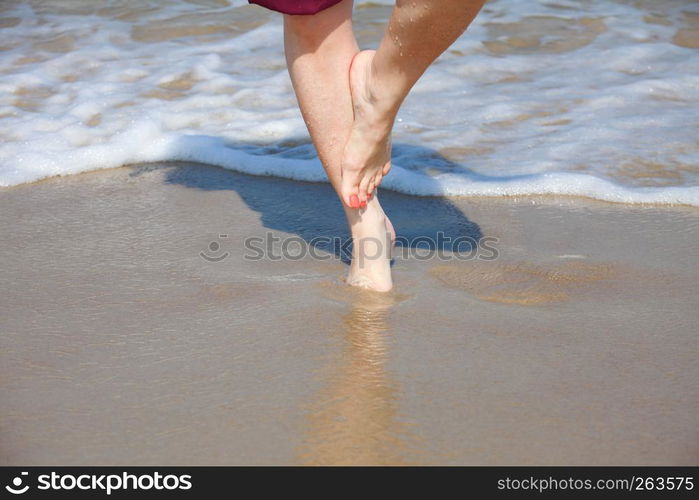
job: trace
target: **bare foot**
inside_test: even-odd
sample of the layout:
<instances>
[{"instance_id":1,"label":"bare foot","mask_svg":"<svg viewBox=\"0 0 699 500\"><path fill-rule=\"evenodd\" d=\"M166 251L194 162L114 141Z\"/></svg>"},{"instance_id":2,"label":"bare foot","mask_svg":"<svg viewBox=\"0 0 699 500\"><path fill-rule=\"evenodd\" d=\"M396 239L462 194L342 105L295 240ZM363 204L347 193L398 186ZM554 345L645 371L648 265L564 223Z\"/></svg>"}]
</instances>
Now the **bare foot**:
<instances>
[{"instance_id":1,"label":"bare foot","mask_svg":"<svg viewBox=\"0 0 699 500\"><path fill-rule=\"evenodd\" d=\"M368 202L367 206L356 213L351 221L351 227L353 242L352 262L347 279L348 284L383 292L389 291L393 287L390 267L391 253L395 239L395 233L392 225L379 203L377 198L373 198Z\"/></svg>"},{"instance_id":2,"label":"bare foot","mask_svg":"<svg viewBox=\"0 0 699 500\"><path fill-rule=\"evenodd\" d=\"M342 172L341 193L343 201L351 208L364 207L383 177L390 170L391 144L391 133L396 111L383 107L372 90L371 77L371 66L375 51L366 50L356 54L350 67L349 78L354 114L354 119L350 135L344 151L341 168Z\"/></svg>"}]
</instances>

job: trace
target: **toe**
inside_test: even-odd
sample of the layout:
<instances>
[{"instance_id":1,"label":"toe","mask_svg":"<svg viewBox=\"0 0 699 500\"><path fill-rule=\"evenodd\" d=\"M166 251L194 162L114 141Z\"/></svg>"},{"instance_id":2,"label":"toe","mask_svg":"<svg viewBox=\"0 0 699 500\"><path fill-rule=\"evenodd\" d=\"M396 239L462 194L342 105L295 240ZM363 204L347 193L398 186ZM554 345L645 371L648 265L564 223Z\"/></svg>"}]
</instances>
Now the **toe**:
<instances>
[{"instance_id":1,"label":"toe","mask_svg":"<svg viewBox=\"0 0 699 500\"><path fill-rule=\"evenodd\" d=\"M391 168L391 163L389 160L384 166L382 170L382 174L386 176L389 172Z\"/></svg>"},{"instance_id":2,"label":"toe","mask_svg":"<svg viewBox=\"0 0 699 500\"><path fill-rule=\"evenodd\" d=\"M341 196L344 203L351 208L360 208L359 189L359 183L356 175L343 171L341 183Z\"/></svg>"},{"instance_id":3,"label":"toe","mask_svg":"<svg viewBox=\"0 0 699 500\"><path fill-rule=\"evenodd\" d=\"M367 197L370 199L372 197L376 186L375 181L376 178L374 177L375 178L371 180L368 185L367 192Z\"/></svg>"},{"instance_id":4,"label":"toe","mask_svg":"<svg viewBox=\"0 0 699 500\"><path fill-rule=\"evenodd\" d=\"M372 179L371 177L367 175L362 180L359 185L359 200L361 205L366 204L367 200L369 184Z\"/></svg>"},{"instance_id":5,"label":"toe","mask_svg":"<svg viewBox=\"0 0 699 500\"><path fill-rule=\"evenodd\" d=\"M382 172L379 172L375 177L373 182L376 189L381 183L383 178L383 176Z\"/></svg>"},{"instance_id":6,"label":"toe","mask_svg":"<svg viewBox=\"0 0 699 500\"><path fill-rule=\"evenodd\" d=\"M343 186L341 190L341 196L343 201L348 207L353 208L360 208L360 202L358 190L356 187L345 187Z\"/></svg>"}]
</instances>

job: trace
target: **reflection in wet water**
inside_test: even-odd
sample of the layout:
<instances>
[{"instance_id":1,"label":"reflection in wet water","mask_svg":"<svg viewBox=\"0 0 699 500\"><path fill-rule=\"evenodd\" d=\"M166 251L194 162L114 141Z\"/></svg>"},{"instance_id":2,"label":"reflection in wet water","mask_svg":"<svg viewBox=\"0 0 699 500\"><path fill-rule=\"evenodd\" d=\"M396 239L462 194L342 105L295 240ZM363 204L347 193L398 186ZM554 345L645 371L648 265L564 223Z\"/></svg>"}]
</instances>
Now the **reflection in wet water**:
<instances>
[{"instance_id":1,"label":"reflection in wet water","mask_svg":"<svg viewBox=\"0 0 699 500\"><path fill-rule=\"evenodd\" d=\"M344 347L328 369L326 385L315 398L307 414L308 429L298 460L305 464L406 464L407 441L405 425L399 421L396 401L399 390L399 386L385 366L390 356L390 343L392 332L389 316L397 298L360 291L353 294L349 312L343 317L339 326L344 337Z\"/></svg>"}]
</instances>

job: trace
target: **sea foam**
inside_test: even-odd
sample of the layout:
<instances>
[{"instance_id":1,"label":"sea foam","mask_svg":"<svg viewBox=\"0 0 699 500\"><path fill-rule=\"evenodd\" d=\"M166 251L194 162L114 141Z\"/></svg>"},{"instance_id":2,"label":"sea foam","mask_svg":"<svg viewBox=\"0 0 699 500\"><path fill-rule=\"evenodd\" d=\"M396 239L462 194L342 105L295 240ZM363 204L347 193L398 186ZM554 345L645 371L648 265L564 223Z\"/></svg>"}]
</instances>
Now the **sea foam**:
<instances>
[{"instance_id":1,"label":"sea foam","mask_svg":"<svg viewBox=\"0 0 699 500\"><path fill-rule=\"evenodd\" d=\"M699 22L697 3L657 2L652 8L609 0L599 2L498 0L489 2L472 26L425 74L406 101L395 125L394 167L381 187L415 195L467 195L490 196L541 194L577 195L624 203L699 204L699 50L679 35ZM47 6L41 2L6 2L0 10L0 186L10 186L50 177L149 161L182 160L206 163L251 174L323 182L327 179L312 149L286 71L283 52L281 16L243 2L140 1L137 6L117 3L95 4L66 0ZM373 22L387 20L389 2L356 2L361 45L376 45L381 32Z\"/></svg>"}]
</instances>

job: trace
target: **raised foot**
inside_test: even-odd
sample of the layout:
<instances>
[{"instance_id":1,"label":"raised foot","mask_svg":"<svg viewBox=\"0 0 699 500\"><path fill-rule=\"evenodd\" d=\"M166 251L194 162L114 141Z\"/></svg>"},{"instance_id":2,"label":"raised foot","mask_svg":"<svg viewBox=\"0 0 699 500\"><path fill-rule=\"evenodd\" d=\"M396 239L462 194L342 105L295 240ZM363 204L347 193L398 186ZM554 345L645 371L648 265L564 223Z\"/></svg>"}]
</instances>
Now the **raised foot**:
<instances>
[{"instance_id":1,"label":"raised foot","mask_svg":"<svg viewBox=\"0 0 699 500\"><path fill-rule=\"evenodd\" d=\"M396 111L387 106L372 89L372 72L371 67L375 51L362 51L355 55L350 68L349 79L354 115L354 119L349 138L344 151L341 167L342 172L341 195L344 202L351 208L364 207L391 167L391 133Z\"/></svg>"}]
</instances>

